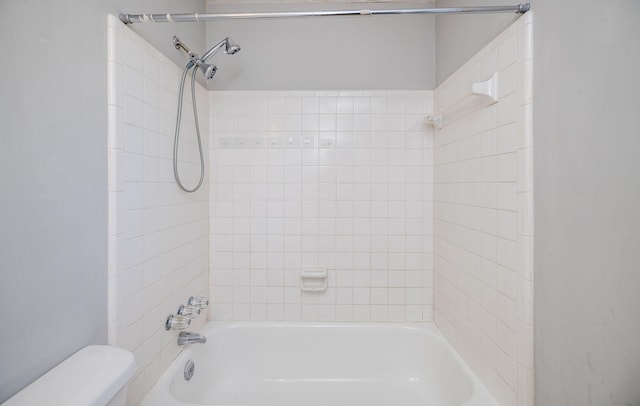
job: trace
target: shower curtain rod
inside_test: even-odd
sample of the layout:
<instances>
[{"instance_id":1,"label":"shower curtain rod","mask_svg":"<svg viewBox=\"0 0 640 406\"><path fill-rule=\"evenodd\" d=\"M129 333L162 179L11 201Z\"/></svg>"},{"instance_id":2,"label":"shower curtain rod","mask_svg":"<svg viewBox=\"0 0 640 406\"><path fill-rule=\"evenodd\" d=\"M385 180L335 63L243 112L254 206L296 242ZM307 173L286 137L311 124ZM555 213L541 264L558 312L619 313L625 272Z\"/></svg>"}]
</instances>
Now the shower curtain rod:
<instances>
[{"instance_id":1,"label":"shower curtain rod","mask_svg":"<svg viewBox=\"0 0 640 406\"><path fill-rule=\"evenodd\" d=\"M237 13L224 13L220 14L210 13L138 14L120 14L120 20L126 24L154 22L196 22L229 19L253 19L307 17L336 16L361 16L384 15L425 14L452 14L463 13L467 14L480 13L526 13L531 8L529 3L510 6L487 6L465 7L406 9L378 9L323 11L277 12Z\"/></svg>"}]
</instances>

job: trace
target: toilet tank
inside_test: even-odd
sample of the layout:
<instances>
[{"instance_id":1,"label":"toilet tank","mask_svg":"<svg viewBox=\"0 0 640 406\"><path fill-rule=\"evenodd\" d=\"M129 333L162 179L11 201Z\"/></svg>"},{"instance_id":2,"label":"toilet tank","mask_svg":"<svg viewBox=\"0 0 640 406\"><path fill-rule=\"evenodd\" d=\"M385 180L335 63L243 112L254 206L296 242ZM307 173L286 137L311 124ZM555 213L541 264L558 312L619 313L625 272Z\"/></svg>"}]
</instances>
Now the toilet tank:
<instances>
[{"instance_id":1,"label":"toilet tank","mask_svg":"<svg viewBox=\"0 0 640 406\"><path fill-rule=\"evenodd\" d=\"M124 406L126 399L126 392L127 384L135 372L136 368L134 356L128 351L116 347L100 345L92 345L84 348L74 354L5 402L3 406L59 405L72 406Z\"/></svg>"}]
</instances>

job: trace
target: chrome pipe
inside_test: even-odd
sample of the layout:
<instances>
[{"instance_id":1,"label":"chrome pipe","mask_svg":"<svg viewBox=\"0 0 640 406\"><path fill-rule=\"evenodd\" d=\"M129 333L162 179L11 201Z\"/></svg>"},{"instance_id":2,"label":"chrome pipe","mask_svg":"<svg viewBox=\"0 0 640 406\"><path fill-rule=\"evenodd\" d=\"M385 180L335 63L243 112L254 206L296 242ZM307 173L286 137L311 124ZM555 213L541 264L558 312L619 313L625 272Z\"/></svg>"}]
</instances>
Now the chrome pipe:
<instances>
[{"instance_id":1,"label":"chrome pipe","mask_svg":"<svg viewBox=\"0 0 640 406\"><path fill-rule=\"evenodd\" d=\"M228 45L228 37L227 37L212 47L212 48L205 52L201 58L202 61L204 62L216 53L224 46Z\"/></svg>"},{"instance_id":2,"label":"chrome pipe","mask_svg":"<svg viewBox=\"0 0 640 406\"><path fill-rule=\"evenodd\" d=\"M191 50L176 36L174 34L173 39L173 43L175 48L178 49L183 49L187 54L191 54Z\"/></svg>"},{"instance_id":3,"label":"chrome pipe","mask_svg":"<svg viewBox=\"0 0 640 406\"><path fill-rule=\"evenodd\" d=\"M511 6L486 6L464 7L408 9L381 9L318 11L284 12L229 13L202 13L148 14L120 14L120 20L126 24L157 22L192 22L211 21L229 19L258 19L312 17L335 16L361 16L384 15L425 14L456 14L461 13L465 14L488 13L512 13L523 14L530 10L530 3L525 3Z\"/></svg>"}]
</instances>

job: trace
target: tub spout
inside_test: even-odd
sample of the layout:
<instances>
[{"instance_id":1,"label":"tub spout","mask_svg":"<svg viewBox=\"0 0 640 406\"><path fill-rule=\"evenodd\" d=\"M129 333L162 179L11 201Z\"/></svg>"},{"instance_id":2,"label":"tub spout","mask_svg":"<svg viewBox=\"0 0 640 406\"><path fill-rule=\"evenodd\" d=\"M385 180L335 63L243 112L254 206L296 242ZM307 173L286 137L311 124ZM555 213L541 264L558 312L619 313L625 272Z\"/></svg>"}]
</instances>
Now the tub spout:
<instances>
[{"instance_id":1,"label":"tub spout","mask_svg":"<svg viewBox=\"0 0 640 406\"><path fill-rule=\"evenodd\" d=\"M196 343L202 343L202 344L206 343L206 337L202 334L182 331L178 337L178 345L182 346L184 345L188 345Z\"/></svg>"}]
</instances>

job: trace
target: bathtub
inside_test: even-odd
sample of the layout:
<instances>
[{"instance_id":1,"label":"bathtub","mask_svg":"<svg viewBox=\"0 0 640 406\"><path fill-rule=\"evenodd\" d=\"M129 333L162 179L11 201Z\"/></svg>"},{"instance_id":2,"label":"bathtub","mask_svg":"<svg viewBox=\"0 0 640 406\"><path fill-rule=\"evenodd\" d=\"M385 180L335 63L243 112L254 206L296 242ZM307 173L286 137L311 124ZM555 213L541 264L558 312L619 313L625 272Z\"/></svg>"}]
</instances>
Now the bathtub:
<instances>
[{"instance_id":1,"label":"bathtub","mask_svg":"<svg viewBox=\"0 0 640 406\"><path fill-rule=\"evenodd\" d=\"M142 406L232 405L255 406L408 406L498 406L497 402L452 348L433 324L402 325L388 324L358 324L222 322L210 322L200 331L207 336L207 344L195 344L186 349L167 370L143 401ZM194 361L194 373L189 381L185 380L185 366L189 359Z\"/></svg>"}]
</instances>

